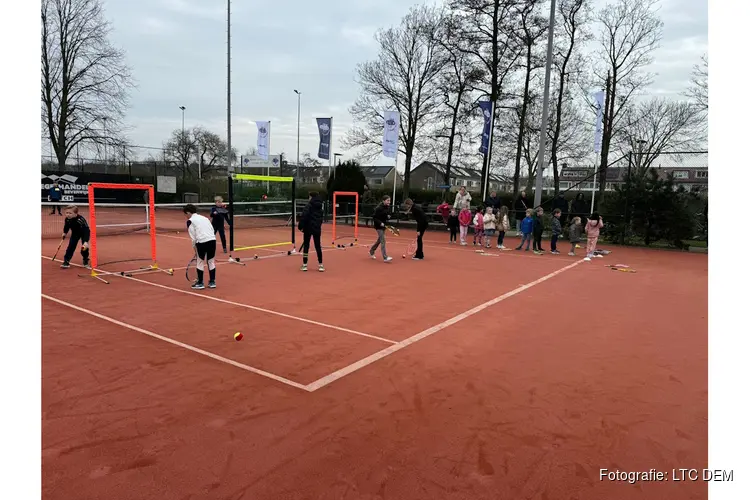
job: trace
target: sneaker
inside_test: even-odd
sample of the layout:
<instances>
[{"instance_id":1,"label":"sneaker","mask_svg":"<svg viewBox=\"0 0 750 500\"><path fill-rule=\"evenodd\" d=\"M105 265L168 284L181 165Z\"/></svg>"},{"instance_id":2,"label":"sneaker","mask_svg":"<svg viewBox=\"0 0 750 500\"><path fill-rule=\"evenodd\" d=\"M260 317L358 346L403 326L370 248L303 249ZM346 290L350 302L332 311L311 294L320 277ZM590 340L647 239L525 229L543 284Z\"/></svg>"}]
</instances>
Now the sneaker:
<instances>
[{"instance_id":1,"label":"sneaker","mask_svg":"<svg viewBox=\"0 0 750 500\"><path fill-rule=\"evenodd\" d=\"M375 260L376 258L376 256L372 253L369 254L371 259Z\"/></svg>"},{"instance_id":2,"label":"sneaker","mask_svg":"<svg viewBox=\"0 0 750 500\"><path fill-rule=\"evenodd\" d=\"M502 245L499 245L499 244L495 247L498 249L502 249Z\"/></svg>"},{"instance_id":3,"label":"sneaker","mask_svg":"<svg viewBox=\"0 0 750 500\"><path fill-rule=\"evenodd\" d=\"M600 258L603 258L603 255L599 254L597 254L592 257Z\"/></svg>"},{"instance_id":4,"label":"sneaker","mask_svg":"<svg viewBox=\"0 0 750 500\"><path fill-rule=\"evenodd\" d=\"M223 253L227 254L225 253L227 253L227 249L225 248L223 248Z\"/></svg>"},{"instance_id":5,"label":"sneaker","mask_svg":"<svg viewBox=\"0 0 750 500\"><path fill-rule=\"evenodd\" d=\"M591 258L590 257L586 257L585 256L584 261L591 261Z\"/></svg>"},{"instance_id":6,"label":"sneaker","mask_svg":"<svg viewBox=\"0 0 750 500\"><path fill-rule=\"evenodd\" d=\"M534 250L534 255L541 255L545 252L541 252L538 250Z\"/></svg>"},{"instance_id":7,"label":"sneaker","mask_svg":"<svg viewBox=\"0 0 750 500\"><path fill-rule=\"evenodd\" d=\"M70 263L66 262L62 262L64 263L60 266L62 269L66 269L70 268Z\"/></svg>"},{"instance_id":8,"label":"sneaker","mask_svg":"<svg viewBox=\"0 0 750 500\"><path fill-rule=\"evenodd\" d=\"M300 269L301 271L305 272L309 269L308 268L307 264L303 264Z\"/></svg>"},{"instance_id":9,"label":"sneaker","mask_svg":"<svg viewBox=\"0 0 750 500\"><path fill-rule=\"evenodd\" d=\"M196 281L192 286L191 288L195 290L201 290L205 289L204 283Z\"/></svg>"},{"instance_id":10,"label":"sneaker","mask_svg":"<svg viewBox=\"0 0 750 500\"><path fill-rule=\"evenodd\" d=\"M503 246L505 245L501 245L498 247L502 250L506 249L508 247Z\"/></svg>"},{"instance_id":11,"label":"sneaker","mask_svg":"<svg viewBox=\"0 0 750 500\"><path fill-rule=\"evenodd\" d=\"M319 272L325 272L325 268L324 268L323 264L319 264L318 269Z\"/></svg>"},{"instance_id":12,"label":"sneaker","mask_svg":"<svg viewBox=\"0 0 750 500\"><path fill-rule=\"evenodd\" d=\"M555 250L553 251L551 251L550 254L555 255L559 255L560 253L559 251Z\"/></svg>"},{"instance_id":13,"label":"sneaker","mask_svg":"<svg viewBox=\"0 0 750 500\"><path fill-rule=\"evenodd\" d=\"M528 247L524 250L528 252L530 250Z\"/></svg>"},{"instance_id":14,"label":"sneaker","mask_svg":"<svg viewBox=\"0 0 750 500\"><path fill-rule=\"evenodd\" d=\"M423 258L421 258L414 256L416 257L412 257L412 260L419 261L423 260Z\"/></svg>"},{"instance_id":15,"label":"sneaker","mask_svg":"<svg viewBox=\"0 0 750 500\"><path fill-rule=\"evenodd\" d=\"M568 255L571 256L575 256L575 253L573 252L569 252Z\"/></svg>"},{"instance_id":16,"label":"sneaker","mask_svg":"<svg viewBox=\"0 0 750 500\"><path fill-rule=\"evenodd\" d=\"M465 242L461 242L462 247L463 246L465 246L468 244Z\"/></svg>"},{"instance_id":17,"label":"sneaker","mask_svg":"<svg viewBox=\"0 0 750 500\"><path fill-rule=\"evenodd\" d=\"M83 267L90 270L92 268L90 263L87 261L88 262L84 262L83 266L85 266Z\"/></svg>"},{"instance_id":18,"label":"sneaker","mask_svg":"<svg viewBox=\"0 0 750 500\"><path fill-rule=\"evenodd\" d=\"M214 289L216 288L216 284L215 281L209 281L208 286L208 288Z\"/></svg>"},{"instance_id":19,"label":"sneaker","mask_svg":"<svg viewBox=\"0 0 750 500\"><path fill-rule=\"evenodd\" d=\"M384 262L387 263L391 262L393 259L389 256L384 258Z\"/></svg>"}]
</instances>

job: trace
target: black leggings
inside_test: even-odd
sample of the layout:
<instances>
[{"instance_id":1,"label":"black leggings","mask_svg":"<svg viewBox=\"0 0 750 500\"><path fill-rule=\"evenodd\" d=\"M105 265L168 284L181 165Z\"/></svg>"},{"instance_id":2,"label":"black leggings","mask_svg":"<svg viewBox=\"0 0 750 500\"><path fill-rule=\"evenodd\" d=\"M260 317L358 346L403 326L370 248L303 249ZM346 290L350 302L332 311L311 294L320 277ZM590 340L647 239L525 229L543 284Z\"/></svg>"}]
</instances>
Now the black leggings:
<instances>
[{"instance_id":1,"label":"black leggings","mask_svg":"<svg viewBox=\"0 0 750 500\"><path fill-rule=\"evenodd\" d=\"M534 236L533 241L533 247L535 251L542 251L542 233L536 233L532 236Z\"/></svg>"},{"instance_id":2,"label":"black leggings","mask_svg":"<svg viewBox=\"0 0 750 500\"><path fill-rule=\"evenodd\" d=\"M78 236L71 235L64 257L64 262L70 263L80 239ZM82 248L81 253L83 260L84 265L88 264L89 258L89 250Z\"/></svg>"},{"instance_id":3,"label":"black leggings","mask_svg":"<svg viewBox=\"0 0 750 500\"><path fill-rule=\"evenodd\" d=\"M504 241L505 233L506 232L502 230L498 232L497 245L498 245L502 246Z\"/></svg>"},{"instance_id":4,"label":"black leggings","mask_svg":"<svg viewBox=\"0 0 750 500\"><path fill-rule=\"evenodd\" d=\"M207 262L209 271L209 278L211 282L215 282L216 271L215 264L216 240L211 240L209 241L195 244L197 256L197 275L199 283L203 283L204 265L204 258Z\"/></svg>"},{"instance_id":5,"label":"black leggings","mask_svg":"<svg viewBox=\"0 0 750 500\"><path fill-rule=\"evenodd\" d=\"M224 226L223 225L219 227L214 226L214 234L218 233L219 235L223 250L226 252L227 247L226 244L226 239Z\"/></svg>"},{"instance_id":6,"label":"black leggings","mask_svg":"<svg viewBox=\"0 0 750 500\"><path fill-rule=\"evenodd\" d=\"M311 237L313 240L319 264L323 264L323 259L321 243L321 233L317 232L313 233L305 232L303 235L303 243L302 247L303 257L303 264L307 264L308 260L308 256L310 244Z\"/></svg>"}]
</instances>

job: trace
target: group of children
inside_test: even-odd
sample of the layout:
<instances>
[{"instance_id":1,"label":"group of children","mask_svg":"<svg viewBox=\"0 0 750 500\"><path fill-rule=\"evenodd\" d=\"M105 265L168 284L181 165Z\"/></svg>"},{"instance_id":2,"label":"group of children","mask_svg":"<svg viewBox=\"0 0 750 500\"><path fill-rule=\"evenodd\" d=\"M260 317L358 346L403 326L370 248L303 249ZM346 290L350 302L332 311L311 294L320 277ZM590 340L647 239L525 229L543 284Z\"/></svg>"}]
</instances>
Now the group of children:
<instances>
[{"instance_id":1,"label":"group of children","mask_svg":"<svg viewBox=\"0 0 750 500\"><path fill-rule=\"evenodd\" d=\"M506 249L503 243L506 232L510 229L507 207L502 206L496 215L492 207L486 207L483 213L481 208L477 208L472 216L468 203L464 203L458 215L455 210L451 210L447 218L446 225L450 232L450 243L455 244L460 234L460 245L464 246L468 245L467 238L469 228L473 226L473 245L479 245L487 248L491 248L491 241L497 230L497 249ZM569 228L569 240L572 246L568 255L575 256L575 251L582 239L582 233L586 232L586 254L585 261L589 261L596 256L595 251L600 231L603 226L603 221L598 213L593 213L584 227L580 217L574 217ZM522 250L525 243L528 252L533 240L533 252L538 255L546 252L542 247L542 236L545 229L543 216L545 212L541 206L535 210L527 209L525 218L521 221L520 226L522 239L516 250ZM551 254L558 255L557 242L563 235L563 227L560 219L562 214L560 209L554 209L552 215L552 232L550 242Z\"/></svg>"}]
</instances>

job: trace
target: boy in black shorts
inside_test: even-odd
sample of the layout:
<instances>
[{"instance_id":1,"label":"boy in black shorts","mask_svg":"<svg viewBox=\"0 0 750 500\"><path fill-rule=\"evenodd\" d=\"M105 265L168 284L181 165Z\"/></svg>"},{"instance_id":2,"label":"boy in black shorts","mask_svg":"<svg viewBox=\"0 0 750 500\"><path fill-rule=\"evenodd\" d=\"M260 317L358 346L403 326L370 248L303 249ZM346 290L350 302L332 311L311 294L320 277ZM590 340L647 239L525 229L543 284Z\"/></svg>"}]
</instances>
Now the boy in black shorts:
<instances>
[{"instance_id":1,"label":"boy in black shorts","mask_svg":"<svg viewBox=\"0 0 750 500\"><path fill-rule=\"evenodd\" d=\"M303 232L303 244L302 248L303 256L303 264L301 268L302 271L307 271L308 255L311 237L314 244L318 261L318 272L324 272L323 260L321 242L321 229L323 217L322 202L317 192L309 192L309 201L302 213L298 225L298 229Z\"/></svg>"},{"instance_id":2,"label":"boy in black shorts","mask_svg":"<svg viewBox=\"0 0 750 500\"><path fill-rule=\"evenodd\" d=\"M81 252L84 267L90 268L89 261L89 249L90 229L85 218L78 214L78 206L70 205L65 208L65 221L64 226L63 239L67 236L68 230L72 233L66 250L61 268L66 269L70 267L70 261L74 254L79 241L82 243Z\"/></svg>"},{"instance_id":3,"label":"boy in black shorts","mask_svg":"<svg viewBox=\"0 0 750 500\"><path fill-rule=\"evenodd\" d=\"M198 214L195 205L188 204L184 207L183 211L187 218L187 228L197 255L197 281L192 285L192 289L201 290L205 288L203 280L204 270L204 258L207 262L209 273L208 288L216 288L215 278L216 272L215 254L216 252L216 241L214 228L208 218Z\"/></svg>"}]
</instances>

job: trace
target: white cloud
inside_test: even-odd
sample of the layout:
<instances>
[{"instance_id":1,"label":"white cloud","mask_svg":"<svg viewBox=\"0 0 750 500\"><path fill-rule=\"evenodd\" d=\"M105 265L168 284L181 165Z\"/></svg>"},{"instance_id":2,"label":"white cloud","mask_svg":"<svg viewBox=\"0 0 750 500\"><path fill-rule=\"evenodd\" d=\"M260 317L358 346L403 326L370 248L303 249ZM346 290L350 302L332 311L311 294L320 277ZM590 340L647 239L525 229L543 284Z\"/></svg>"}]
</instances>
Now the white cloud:
<instances>
[{"instance_id":1,"label":"white cloud","mask_svg":"<svg viewBox=\"0 0 750 500\"><path fill-rule=\"evenodd\" d=\"M354 44L362 46L370 46L375 44L374 35L378 28L371 26L343 26L341 29L340 34L343 39Z\"/></svg>"}]
</instances>

